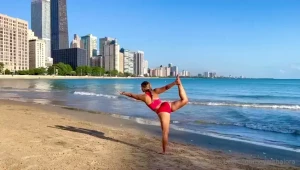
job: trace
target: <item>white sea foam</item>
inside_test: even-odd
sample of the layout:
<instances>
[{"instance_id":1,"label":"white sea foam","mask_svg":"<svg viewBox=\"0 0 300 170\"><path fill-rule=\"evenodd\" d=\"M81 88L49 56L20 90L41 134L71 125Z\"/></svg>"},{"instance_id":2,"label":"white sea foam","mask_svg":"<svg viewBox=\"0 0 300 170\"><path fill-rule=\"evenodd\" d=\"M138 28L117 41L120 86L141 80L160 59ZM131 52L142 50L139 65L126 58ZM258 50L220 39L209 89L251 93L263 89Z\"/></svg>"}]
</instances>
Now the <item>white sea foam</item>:
<instances>
[{"instance_id":1,"label":"white sea foam","mask_svg":"<svg viewBox=\"0 0 300 170\"><path fill-rule=\"evenodd\" d=\"M242 107L258 108L275 109L281 109L296 110L300 110L300 105L293 105L275 104L258 104L252 103L246 104L248 103L242 103L218 102L189 102L189 104L196 105L214 106L225 106Z\"/></svg>"},{"instance_id":2,"label":"white sea foam","mask_svg":"<svg viewBox=\"0 0 300 170\"><path fill-rule=\"evenodd\" d=\"M114 98L114 99L119 97L117 96L112 95L100 94L89 92L79 92L75 91L74 94L77 95L92 96L103 97L110 98Z\"/></svg>"}]
</instances>

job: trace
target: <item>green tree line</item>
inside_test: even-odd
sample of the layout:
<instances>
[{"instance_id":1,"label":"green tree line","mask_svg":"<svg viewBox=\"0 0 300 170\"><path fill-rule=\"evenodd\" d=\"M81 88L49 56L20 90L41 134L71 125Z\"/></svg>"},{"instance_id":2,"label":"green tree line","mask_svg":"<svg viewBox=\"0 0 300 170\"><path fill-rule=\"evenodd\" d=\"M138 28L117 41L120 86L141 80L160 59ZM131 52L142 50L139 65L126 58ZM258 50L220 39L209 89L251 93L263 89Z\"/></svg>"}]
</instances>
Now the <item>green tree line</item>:
<instances>
[{"instance_id":1,"label":"green tree line","mask_svg":"<svg viewBox=\"0 0 300 170\"><path fill-rule=\"evenodd\" d=\"M129 76L134 77L135 75L128 73L123 73L119 72L116 70L109 71L105 71L105 69L100 67L80 66L73 70L73 69L69 64L59 63L58 63L51 66L47 69L43 68L37 68L33 69L16 71L15 74L22 75L44 75L46 74L51 75L70 76L87 76L85 75L92 76L122 76L127 77ZM4 64L0 62L0 73L6 72L4 73L7 74L11 74L11 72L7 69L4 71Z\"/></svg>"}]
</instances>

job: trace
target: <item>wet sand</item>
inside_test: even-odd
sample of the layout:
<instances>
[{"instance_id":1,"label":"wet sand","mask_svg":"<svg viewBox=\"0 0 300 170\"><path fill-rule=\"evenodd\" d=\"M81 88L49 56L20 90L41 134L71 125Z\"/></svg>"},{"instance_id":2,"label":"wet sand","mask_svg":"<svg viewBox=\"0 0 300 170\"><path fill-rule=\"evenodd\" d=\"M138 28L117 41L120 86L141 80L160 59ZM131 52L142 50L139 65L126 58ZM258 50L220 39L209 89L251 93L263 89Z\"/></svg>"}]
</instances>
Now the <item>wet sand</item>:
<instances>
[{"instance_id":1,"label":"wet sand","mask_svg":"<svg viewBox=\"0 0 300 170\"><path fill-rule=\"evenodd\" d=\"M285 165L253 158L249 155L234 153L229 154L214 149L203 147L199 147L182 143L171 141L169 147L169 153L165 155L158 154L161 150L161 142L159 137L149 132L153 129L159 133L159 127L138 125L132 121L112 117L106 114L94 114L82 111L77 111L51 106L0 100L0 169L90 169L161 169L257 169L298 169L285 162Z\"/></svg>"}]
</instances>

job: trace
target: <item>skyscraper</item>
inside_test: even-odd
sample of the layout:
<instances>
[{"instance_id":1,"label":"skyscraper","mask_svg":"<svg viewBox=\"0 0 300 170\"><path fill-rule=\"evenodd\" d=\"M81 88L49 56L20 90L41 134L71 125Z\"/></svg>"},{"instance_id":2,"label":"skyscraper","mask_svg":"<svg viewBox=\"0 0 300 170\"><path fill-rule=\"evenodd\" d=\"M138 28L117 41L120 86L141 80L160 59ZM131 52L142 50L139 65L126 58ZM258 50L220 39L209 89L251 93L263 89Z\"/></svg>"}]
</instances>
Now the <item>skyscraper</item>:
<instances>
[{"instance_id":1,"label":"skyscraper","mask_svg":"<svg viewBox=\"0 0 300 170\"><path fill-rule=\"evenodd\" d=\"M32 0L31 5L31 26L32 30L38 38L44 40L45 44L45 63L47 63L47 65L52 65L52 63L50 63L51 59L51 36L50 17L51 14L50 9L50 0Z\"/></svg>"},{"instance_id":2,"label":"skyscraper","mask_svg":"<svg viewBox=\"0 0 300 170\"><path fill-rule=\"evenodd\" d=\"M32 39L30 40L29 41L29 69L39 68L41 67L45 68L46 66L46 61L45 57L46 55L45 44L45 40L37 39Z\"/></svg>"},{"instance_id":3,"label":"skyscraper","mask_svg":"<svg viewBox=\"0 0 300 170\"><path fill-rule=\"evenodd\" d=\"M70 48L83 48L83 42L82 42L80 37L76 34L74 34L74 38L70 44Z\"/></svg>"},{"instance_id":4,"label":"skyscraper","mask_svg":"<svg viewBox=\"0 0 300 170\"><path fill-rule=\"evenodd\" d=\"M143 70L144 74L148 74L148 61L146 60L144 60L143 65Z\"/></svg>"},{"instance_id":5,"label":"skyscraper","mask_svg":"<svg viewBox=\"0 0 300 170\"><path fill-rule=\"evenodd\" d=\"M28 40L35 40L39 38L36 36L35 36L34 32L30 29L28 29Z\"/></svg>"},{"instance_id":6,"label":"skyscraper","mask_svg":"<svg viewBox=\"0 0 300 170\"><path fill-rule=\"evenodd\" d=\"M96 37L91 34L84 36L81 37L82 44L83 42L83 47L80 47L86 49L87 51L87 56L89 61L91 57L96 56L97 56L97 37Z\"/></svg>"},{"instance_id":7,"label":"skyscraper","mask_svg":"<svg viewBox=\"0 0 300 170\"><path fill-rule=\"evenodd\" d=\"M4 63L4 68L7 69L11 71L24 70L28 70L29 68L29 53L28 30L28 22L20 19L15 18L0 14L0 62Z\"/></svg>"},{"instance_id":8,"label":"skyscraper","mask_svg":"<svg viewBox=\"0 0 300 170\"><path fill-rule=\"evenodd\" d=\"M137 51L134 55L134 74L138 76L140 76L144 75L144 63L143 65L144 59L144 52L142 51Z\"/></svg>"},{"instance_id":9,"label":"skyscraper","mask_svg":"<svg viewBox=\"0 0 300 170\"><path fill-rule=\"evenodd\" d=\"M68 28L67 9L67 7L66 0L51 0L51 51L59 49L64 49L69 48Z\"/></svg>"},{"instance_id":10,"label":"skyscraper","mask_svg":"<svg viewBox=\"0 0 300 170\"><path fill-rule=\"evenodd\" d=\"M179 75L179 70L177 66L172 66L171 69L171 76L177 76L178 73Z\"/></svg>"},{"instance_id":11,"label":"skyscraper","mask_svg":"<svg viewBox=\"0 0 300 170\"><path fill-rule=\"evenodd\" d=\"M102 63L104 64L102 65L105 65L104 50L104 45L114 40L114 38L106 37L102 38L100 38L99 41L99 56L100 54L103 58L101 59L103 59Z\"/></svg>"},{"instance_id":12,"label":"skyscraper","mask_svg":"<svg viewBox=\"0 0 300 170\"><path fill-rule=\"evenodd\" d=\"M120 71L120 47L118 43L117 44L117 39L114 39L107 37L100 39L100 55L102 55L104 59L104 65L105 71L110 71L115 70Z\"/></svg>"},{"instance_id":13,"label":"skyscraper","mask_svg":"<svg viewBox=\"0 0 300 170\"><path fill-rule=\"evenodd\" d=\"M66 49L62 49L54 50L52 51L53 57L53 61L55 64L61 62L67 64L69 64L74 70L79 66L86 66L88 65L87 60L87 56L86 51L85 49L77 48L68 48Z\"/></svg>"},{"instance_id":14,"label":"skyscraper","mask_svg":"<svg viewBox=\"0 0 300 170\"><path fill-rule=\"evenodd\" d=\"M127 73L134 74L134 52L128 51L130 50L122 49L121 48L121 52L125 53L124 54L124 73Z\"/></svg>"},{"instance_id":15,"label":"skyscraper","mask_svg":"<svg viewBox=\"0 0 300 170\"><path fill-rule=\"evenodd\" d=\"M124 55L123 51L120 50L119 55L119 72L124 73Z\"/></svg>"}]
</instances>

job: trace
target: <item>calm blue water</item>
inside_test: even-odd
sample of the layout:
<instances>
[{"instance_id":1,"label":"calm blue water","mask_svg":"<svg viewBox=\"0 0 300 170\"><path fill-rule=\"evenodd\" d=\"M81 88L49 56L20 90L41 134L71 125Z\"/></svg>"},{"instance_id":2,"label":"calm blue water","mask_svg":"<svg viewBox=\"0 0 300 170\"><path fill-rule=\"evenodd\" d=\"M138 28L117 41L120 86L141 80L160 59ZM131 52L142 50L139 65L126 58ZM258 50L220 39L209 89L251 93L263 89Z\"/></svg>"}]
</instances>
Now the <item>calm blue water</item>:
<instances>
[{"instance_id":1,"label":"calm blue water","mask_svg":"<svg viewBox=\"0 0 300 170\"><path fill-rule=\"evenodd\" d=\"M234 79L182 79L183 84L187 92L190 102L187 106L172 114L172 127L180 130L209 135L233 140L237 140L286 149L300 152L300 80ZM99 79L97 80L0 80L1 98L42 103L68 106L91 110L101 111L123 115L123 118L130 117L143 118L137 119L139 123L148 123L157 124L158 120L156 114L147 108L143 103L118 95L118 91L127 91L136 93L140 93L140 84L144 79ZM178 94L177 87L175 86L160 97L164 100L171 101L179 99ZM175 79L149 79L153 87L160 87L172 82Z\"/></svg>"}]
</instances>

